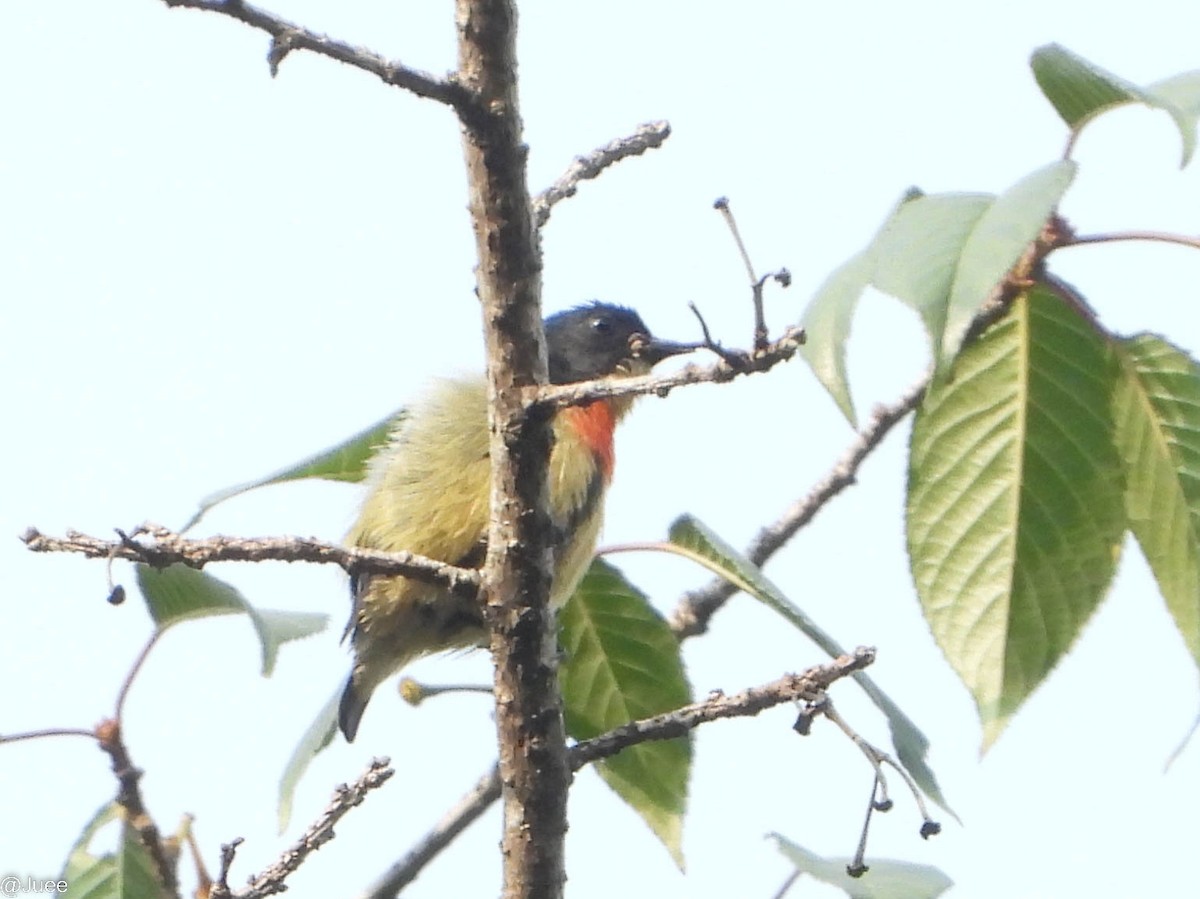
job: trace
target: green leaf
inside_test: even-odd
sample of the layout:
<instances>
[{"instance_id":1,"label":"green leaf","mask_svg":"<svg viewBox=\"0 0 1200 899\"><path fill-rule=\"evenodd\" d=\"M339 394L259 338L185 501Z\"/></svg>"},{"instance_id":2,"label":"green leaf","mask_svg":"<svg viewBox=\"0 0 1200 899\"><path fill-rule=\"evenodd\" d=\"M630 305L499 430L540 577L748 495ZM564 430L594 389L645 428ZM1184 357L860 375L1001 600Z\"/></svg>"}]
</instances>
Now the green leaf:
<instances>
[{"instance_id":1,"label":"green leaf","mask_svg":"<svg viewBox=\"0 0 1200 899\"><path fill-rule=\"evenodd\" d=\"M370 458L378 447L387 442L390 433L402 419L405 410L401 409L342 442L292 465L261 478L212 493L201 500L198 509L180 531L188 531L211 509L226 500L261 487L297 480L312 478L350 482L360 482L366 475Z\"/></svg>"},{"instance_id":2,"label":"green leaf","mask_svg":"<svg viewBox=\"0 0 1200 899\"><path fill-rule=\"evenodd\" d=\"M953 881L938 868L888 859L870 859L868 872L859 878L851 878L845 871L853 859L846 857L825 858L810 852L776 833L771 833L768 837L775 840L779 849L799 871L840 889L853 899L936 899L953 885Z\"/></svg>"},{"instance_id":3,"label":"green leaf","mask_svg":"<svg viewBox=\"0 0 1200 899\"><path fill-rule=\"evenodd\" d=\"M674 710L691 702L691 692L684 673L678 643L666 622L617 568L596 559L560 615L561 638L566 657L560 671L567 733L576 740L587 740L628 722ZM597 770L606 783L644 819L682 869L682 825L691 761L691 742L686 738L641 743L599 763Z\"/></svg>"},{"instance_id":4,"label":"green leaf","mask_svg":"<svg viewBox=\"0 0 1200 899\"><path fill-rule=\"evenodd\" d=\"M957 353L970 326L997 286L1039 234L1074 178L1077 167L1073 161L1063 160L1042 168L1026 176L995 199L978 220L963 244L946 310L945 327L939 342L935 341L937 366L943 373Z\"/></svg>"},{"instance_id":5,"label":"green leaf","mask_svg":"<svg viewBox=\"0 0 1200 899\"><path fill-rule=\"evenodd\" d=\"M874 266L874 256L868 249L853 256L828 276L806 309L801 324L808 338L798 351L854 428L858 427L849 387L845 359L845 345L849 336L851 323L862 293L869 283Z\"/></svg>"},{"instance_id":6,"label":"green leaf","mask_svg":"<svg viewBox=\"0 0 1200 899\"><path fill-rule=\"evenodd\" d=\"M169 895L166 889L160 882L157 869L136 831L127 822L123 822L118 853L116 858L117 878L120 889L113 895L135 899L153 899L159 897L166 899Z\"/></svg>"},{"instance_id":7,"label":"green leaf","mask_svg":"<svg viewBox=\"0 0 1200 899\"><path fill-rule=\"evenodd\" d=\"M159 880L157 870L136 831L123 820L123 812L114 802L101 809L86 826L70 853L61 878L69 884L65 896L69 899L166 899L168 893ZM97 832L115 821L120 821L121 832L116 852L97 856L92 854L89 847Z\"/></svg>"},{"instance_id":8,"label":"green leaf","mask_svg":"<svg viewBox=\"0 0 1200 899\"><path fill-rule=\"evenodd\" d=\"M1194 659L1200 664L1200 366L1183 351L1154 335L1143 334L1115 342L1122 373L1113 399L1116 433L1125 473L1125 504L1130 526L1151 567L1168 608Z\"/></svg>"},{"instance_id":9,"label":"green leaf","mask_svg":"<svg viewBox=\"0 0 1200 899\"><path fill-rule=\"evenodd\" d=\"M1025 177L999 196L964 193L909 197L899 205L867 247L832 273L807 309L803 322L810 339L801 351L819 379L853 424L854 418L845 369L845 344L861 292L868 283L905 303L918 313L930 338L937 372L945 374L978 312L1041 231L1073 179L1077 164L1060 160Z\"/></svg>"},{"instance_id":10,"label":"green leaf","mask_svg":"<svg viewBox=\"0 0 1200 899\"><path fill-rule=\"evenodd\" d=\"M800 348L800 354L808 363L821 384L825 387L853 427L858 426L848 385L845 358L845 345L849 335L852 320L862 293L872 279L878 254L874 245L896 215L921 194L913 187L900 201L867 247L837 268L818 289L805 311L801 324L807 335L806 343Z\"/></svg>"},{"instance_id":11,"label":"green leaf","mask_svg":"<svg viewBox=\"0 0 1200 899\"><path fill-rule=\"evenodd\" d=\"M1093 64L1060 45L1052 43L1036 49L1031 58L1031 67L1036 81L1046 97L1072 131L1076 131L1098 114L1118 106L1142 100L1142 94L1137 86Z\"/></svg>"},{"instance_id":12,"label":"green leaf","mask_svg":"<svg viewBox=\"0 0 1200 899\"><path fill-rule=\"evenodd\" d=\"M937 642L974 697L983 723L985 749L997 738L1013 714L1069 648L1112 580L1125 526L1119 461L1114 445L1110 401L1114 373L1112 355L1097 327L1043 286L1016 300L1008 315L960 354L951 380L932 386L915 420L911 441L907 512L910 563L922 606Z\"/></svg>"},{"instance_id":13,"label":"green leaf","mask_svg":"<svg viewBox=\"0 0 1200 899\"><path fill-rule=\"evenodd\" d=\"M1181 166L1186 166L1194 153L1196 143L1197 101L1200 73L1188 73L1144 87L1140 87L1088 61L1057 44L1050 44L1036 50L1031 59L1031 65L1037 84L1073 133L1073 142L1084 126L1103 112L1132 103L1139 103L1166 111L1173 119L1180 132L1183 146Z\"/></svg>"},{"instance_id":14,"label":"green leaf","mask_svg":"<svg viewBox=\"0 0 1200 899\"><path fill-rule=\"evenodd\" d=\"M1193 116L1200 115L1200 70L1193 70L1155 82L1147 87L1148 91L1174 105L1187 114Z\"/></svg>"},{"instance_id":15,"label":"green leaf","mask_svg":"<svg viewBox=\"0 0 1200 899\"><path fill-rule=\"evenodd\" d=\"M669 531L670 540L696 561L775 611L812 640L832 658L845 654L843 647L793 603L749 560L697 519L686 514L675 521ZM851 676L887 718L897 758L925 794L952 816L958 817L945 800L932 770L925 761L930 743L923 733L875 683L866 673L859 671Z\"/></svg>"},{"instance_id":16,"label":"green leaf","mask_svg":"<svg viewBox=\"0 0 1200 899\"><path fill-rule=\"evenodd\" d=\"M270 676L273 672L279 648L285 643L309 637L326 630L329 622L329 616L323 613L313 613L268 609L257 609L249 605L247 610L255 627L263 647L263 676Z\"/></svg>"},{"instance_id":17,"label":"green leaf","mask_svg":"<svg viewBox=\"0 0 1200 899\"><path fill-rule=\"evenodd\" d=\"M960 257L970 234L995 198L989 194L950 193L920 197L902 207L882 232L876 246L877 265L871 281L876 288L900 300L917 312L924 324L935 354L942 343L948 303L958 270Z\"/></svg>"},{"instance_id":18,"label":"green leaf","mask_svg":"<svg viewBox=\"0 0 1200 899\"><path fill-rule=\"evenodd\" d=\"M277 815L279 832L286 830L292 815L295 790L314 757L331 743L337 732L338 724L338 712L342 690L340 685L337 690L321 709L294 749L280 781Z\"/></svg>"},{"instance_id":19,"label":"green leaf","mask_svg":"<svg viewBox=\"0 0 1200 899\"><path fill-rule=\"evenodd\" d=\"M1191 71L1151 84L1145 90L1156 102L1151 105L1162 106L1172 117L1181 131L1183 143L1181 168L1188 166L1195 152L1197 135L1197 127L1200 122L1200 71Z\"/></svg>"},{"instance_id":20,"label":"green leaf","mask_svg":"<svg viewBox=\"0 0 1200 899\"><path fill-rule=\"evenodd\" d=\"M60 878L68 881L73 895L90 895L89 891L106 878L111 872L103 870L97 865L99 859L88 851L92 841L99 831L112 822L120 818L121 808L114 802L109 802L100 808L86 825L70 851ZM77 883L86 892L74 894ZM112 862L110 854L109 865L111 870Z\"/></svg>"},{"instance_id":21,"label":"green leaf","mask_svg":"<svg viewBox=\"0 0 1200 899\"><path fill-rule=\"evenodd\" d=\"M256 609L232 586L205 573L177 563L161 570L144 565L135 566L137 581L150 613L159 630L164 630L174 624L190 619L243 612L249 616L259 638L262 649L263 676L269 676L273 671L279 647L285 642L309 636L324 630L328 623L328 616L323 614Z\"/></svg>"}]
</instances>

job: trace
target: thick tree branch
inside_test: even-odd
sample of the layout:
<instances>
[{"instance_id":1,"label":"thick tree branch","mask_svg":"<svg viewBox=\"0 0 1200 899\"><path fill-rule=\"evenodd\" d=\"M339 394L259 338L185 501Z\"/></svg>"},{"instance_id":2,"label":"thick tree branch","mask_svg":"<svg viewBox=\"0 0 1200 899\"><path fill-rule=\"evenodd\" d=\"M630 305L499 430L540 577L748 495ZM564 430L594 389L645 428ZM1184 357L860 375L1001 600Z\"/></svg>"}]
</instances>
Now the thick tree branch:
<instances>
[{"instance_id":1,"label":"thick tree branch","mask_svg":"<svg viewBox=\"0 0 1200 899\"><path fill-rule=\"evenodd\" d=\"M553 205L576 194L580 182L596 178L607 168L624 159L644 153L648 150L660 147L671 134L670 124L665 121L644 123L632 134L615 140L585 155L578 156L559 179L533 199L532 207L535 224L539 229L548 223Z\"/></svg>"},{"instance_id":2,"label":"thick tree branch","mask_svg":"<svg viewBox=\"0 0 1200 899\"><path fill-rule=\"evenodd\" d=\"M441 79L394 61L389 61L369 50L355 47L290 22L240 0L163 0L167 6L203 10L228 16L269 34L273 40L267 56L272 77L277 75L279 63L293 50L305 50L328 57L371 73L387 84L404 89L418 96L434 100L459 109L468 102L468 93L450 78Z\"/></svg>"},{"instance_id":3,"label":"thick tree branch","mask_svg":"<svg viewBox=\"0 0 1200 899\"><path fill-rule=\"evenodd\" d=\"M105 540L71 531L63 538L49 537L30 527L20 538L32 552L76 552L91 558L126 559L160 569L173 564L181 564L198 569L210 563L225 561L275 561L335 564L350 572L397 574L438 585L461 595L476 596L479 584L479 573L403 551L392 553L345 547L311 538L286 537L272 538L239 538L218 536L202 539L188 539L161 527L146 526L116 540Z\"/></svg>"},{"instance_id":4,"label":"thick tree branch","mask_svg":"<svg viewBox=\"0 0 1200 899\"><path fill-rule=\"evenodd\" d=\"M484 315L490 427L491 509L487 559L483 573L495 674L495 695L504 813L502 845L505 899L559 899L565 882L564 843L569 779L557 670L557 631L549 601L552 578L552 529L548 509L547 466L551 444L550 413L526 408L522 390L547 381L546 347L541 322L541 263L526 178L527 149L523 142L517 95L516 10L513 0L458 0L456 5L459 40L458 82L473 95L474 104L459 107L469 184L470 208L478 252L477 284Z\"/></svg>"},{"instance_id":5,"label":"thick tree branch","mask_svg":"<svg viewBox=\"0 0 1200 899\"><path fill-rule=\"evenodd\" d=\"M590 740L576 744L567 751L572 772L637 744L680 737L704 723L726 718L753 716L766 709L788 702L804 701L821 709L823 695L835 682L871 665L875 659L875 649L860 647L825 664L813 666L800 674L786 675L776 680L731 696L716 694L707 699L658 716L631 722ZM393 899L456 836L483 813L500 794L500 778L497 770L485 775L416 847L394 865L362 895L361 899Z\"/></svg>"},{"instance_id":6,"label":"thick tree branch","mask_svg":"<svg viewBox=\"0 0 1200 899\"><path fill-rule=\"evenodd\" d=\"M226 880L239 839L223 846L221 875L210 893L210 899L257 899L287 891L286 878L299 868L306 858L334 837L334 825L353 808L362 803L369 792L383 785L394 773L388 758L375 758L367 769L352 785L342 784L336 788L331 803L294 843L270 866L258 875L251 878L249 884L241 890L231 891Z\"/></svg>"}]
</instances>

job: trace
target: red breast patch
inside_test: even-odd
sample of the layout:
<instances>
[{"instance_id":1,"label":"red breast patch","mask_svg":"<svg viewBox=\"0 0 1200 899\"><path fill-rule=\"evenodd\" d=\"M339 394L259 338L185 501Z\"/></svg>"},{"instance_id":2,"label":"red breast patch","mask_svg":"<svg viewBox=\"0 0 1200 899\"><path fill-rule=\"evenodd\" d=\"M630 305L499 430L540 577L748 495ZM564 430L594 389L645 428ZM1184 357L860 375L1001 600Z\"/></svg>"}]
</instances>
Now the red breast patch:
<instances>
[{"instance_id":1,"label":"red breast patch","mask_svg":"<svg viewBox=\"0 0 1200 899\"><path fill-rule=\"evenodd\" d=\"M613 438L616 422L616 418L609 402L602 400L598 400L583 406L571 406L561 413L568 417L568 422L583 442L591 451L606 481L611 480L615 459Z\"/></svg>"}]
</instances>

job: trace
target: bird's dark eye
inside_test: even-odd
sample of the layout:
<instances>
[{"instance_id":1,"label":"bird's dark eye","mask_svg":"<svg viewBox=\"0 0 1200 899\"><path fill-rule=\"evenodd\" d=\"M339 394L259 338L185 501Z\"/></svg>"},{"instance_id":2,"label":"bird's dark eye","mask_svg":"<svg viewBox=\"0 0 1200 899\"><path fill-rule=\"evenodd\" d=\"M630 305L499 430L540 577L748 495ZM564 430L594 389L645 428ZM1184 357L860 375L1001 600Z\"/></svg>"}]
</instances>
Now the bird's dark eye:
<instances>
[{"instance_id":1,"label":"bird's dark eye","mask_svg":"<svg viewBox=\"0 0 1200 899\"><path fill-rule=\"evenodd\" d=\"M592 318L589 323L590 328L597 334L608 334L612 329L612 323L606 318L598 316Z\"/></svg>"}]
</instances>

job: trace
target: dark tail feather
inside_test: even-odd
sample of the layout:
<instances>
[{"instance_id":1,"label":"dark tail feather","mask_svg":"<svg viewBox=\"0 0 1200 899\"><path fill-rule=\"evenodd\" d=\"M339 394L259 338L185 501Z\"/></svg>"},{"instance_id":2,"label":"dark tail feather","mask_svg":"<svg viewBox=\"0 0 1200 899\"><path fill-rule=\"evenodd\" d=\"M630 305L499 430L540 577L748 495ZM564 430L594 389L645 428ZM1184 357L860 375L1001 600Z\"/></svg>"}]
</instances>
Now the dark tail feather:
<instances>
[{"instance_id":1,"label":"dark tail feather","mask_svg":"<svg viewBox=\"0 0 1200 899\"><path fill-rule=\"evenodd\" d=\"M369 694L365 697L360 694L352 674L347 681L340 700L338 720L340 729L347 742L353 742L369 698Z\"/></svg>"}]
</instances>

